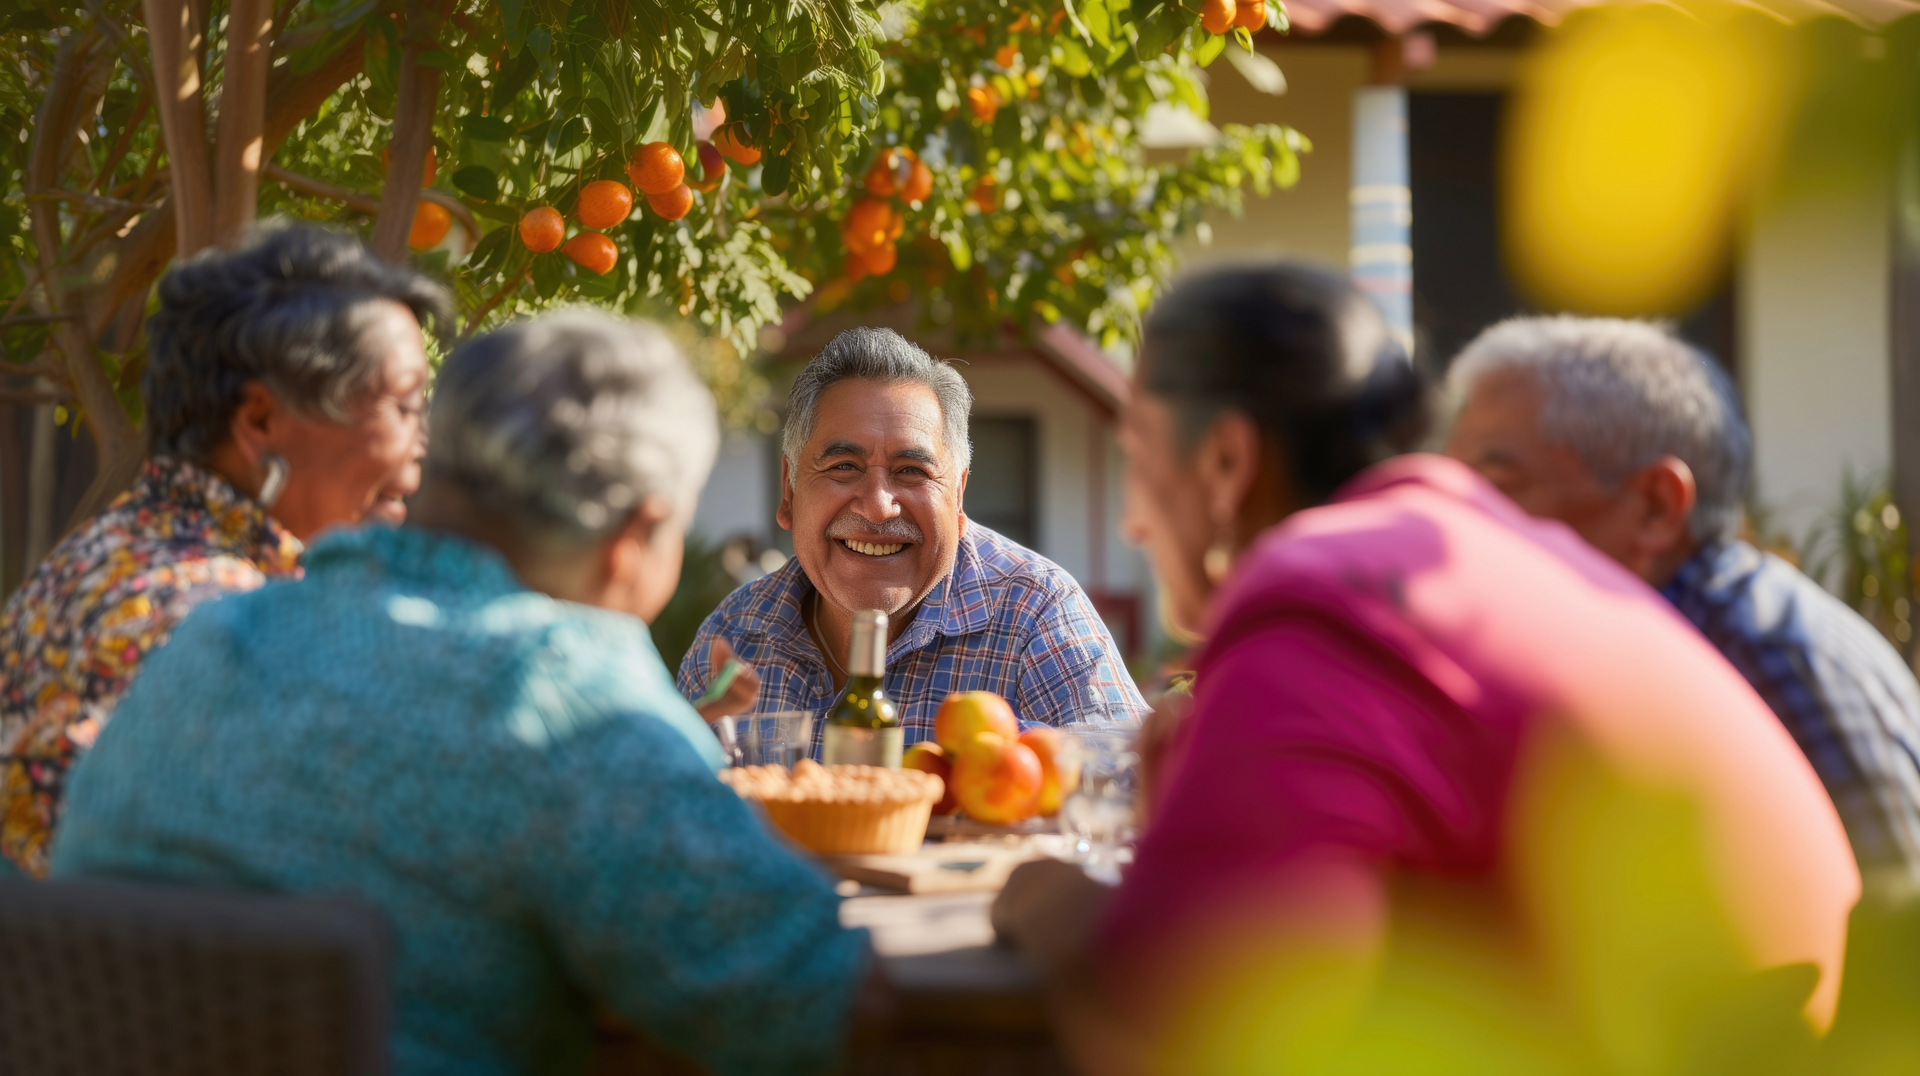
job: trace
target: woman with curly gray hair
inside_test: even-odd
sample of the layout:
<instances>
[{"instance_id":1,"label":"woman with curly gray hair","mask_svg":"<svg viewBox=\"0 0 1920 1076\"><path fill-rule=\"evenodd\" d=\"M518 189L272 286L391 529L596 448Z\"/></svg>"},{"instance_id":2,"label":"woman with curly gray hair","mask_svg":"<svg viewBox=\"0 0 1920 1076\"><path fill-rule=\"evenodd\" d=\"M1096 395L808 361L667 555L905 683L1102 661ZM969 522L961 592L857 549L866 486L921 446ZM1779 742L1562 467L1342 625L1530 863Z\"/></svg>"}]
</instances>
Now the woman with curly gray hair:
<instances>
[{"instance_id":1,"label":"woman with curly gray hair","mask_svg":"<svg viewBox=\"0 0 1920 1076\"><path fill-rule=\"evenodd\" d=\"M297 573L304 542L327 528L404 518L403 498L417 486L428 368L421 326L450 324L449 299L442 288L412 271L386 264L350 237L308 227L265 228L239 250L211 252L177 265L159 285L159 308L150 319L143 393L151 455L130 489L58 546L0 613L0 852L29 873L43 873L68 771L105 724L149 652L162 645L189 610L204 601Z\"/></svg>"}]
</instances>

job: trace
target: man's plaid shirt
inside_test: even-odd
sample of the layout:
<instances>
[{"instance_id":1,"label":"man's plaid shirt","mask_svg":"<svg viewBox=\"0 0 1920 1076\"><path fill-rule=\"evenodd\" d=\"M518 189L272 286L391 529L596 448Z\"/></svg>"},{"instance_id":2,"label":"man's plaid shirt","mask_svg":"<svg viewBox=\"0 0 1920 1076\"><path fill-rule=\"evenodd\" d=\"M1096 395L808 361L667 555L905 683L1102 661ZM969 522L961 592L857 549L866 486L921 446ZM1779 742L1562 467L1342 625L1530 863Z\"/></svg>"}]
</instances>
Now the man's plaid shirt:
<instances>
[{"instance_id":1,"label":"man's plaid shirt","mask_svg":"<svg viewBox=\"0 0 1920 1076\"><path fill-rule=\"evenodd\" d=\"M1864 619L1789 563L1737 540L1708 547L1688 561L1662 591L1749 682L1787 728L1825 786L1845 826L1858 864L1870 883L1884 883L1904 892L1920 888L1920 686L1896 650Z\"/></svg>"},{"instance_id":2,"label":"man's plaid shirt","mask_svg":"<svg viewBox=\"0 0 1920 1076\"><path fill-rule=\"evenodd\" d=\"M1058 565L971 520L965 523L953 571L927 595L909 627L888 647L886 689L899 708L908 744L931 738L936 709L951 692L988 689L1005 697L1023 722L1062 726L1087 720L1134 721L1148 709L1117 653L1110 634L1077 583ZM709 679L708 651L716 633L726 638L738 656L753 666L763 682L754 712L796 711L825 712L838 697L833 680L803 621L803 603L814 589L795 558L778 571L737 589L706 619L678 671L679 689L691 699L705 690Z\"/></svg>"}]
</instances>

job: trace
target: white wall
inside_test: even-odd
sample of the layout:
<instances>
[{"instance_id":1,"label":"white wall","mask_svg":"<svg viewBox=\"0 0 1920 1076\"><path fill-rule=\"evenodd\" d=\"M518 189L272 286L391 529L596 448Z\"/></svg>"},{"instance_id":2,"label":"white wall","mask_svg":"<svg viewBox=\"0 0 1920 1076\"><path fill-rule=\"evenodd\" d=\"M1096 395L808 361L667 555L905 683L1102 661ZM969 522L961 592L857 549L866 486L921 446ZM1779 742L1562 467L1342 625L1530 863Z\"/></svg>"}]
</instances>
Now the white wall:
<instances>
[{"instance_id":1,"label":"white wall","mask_svg":"<svg viewBox=\"0 0 1920 1076\"><path fill-rule=\"evenodd\" d=\"M1756 443L1756 494L1774 515L1774 525L1800 539L1811 523L1837 501L1844 467L1859 476L1886 471L1892 456L1889 317L1889 191L1876 176L1847 187L1830 187L1764 202L1754 221L1740 270L1739 318L1742 379Z\"/></svg>"},{"instance_id":2,"label":"white wall","mask_svg":"<svg viewBox=\"0 0 1920 1076\"><path fill-rule=\"evenodd\" d=\"M772 518L772 504L779 473L771 467L773 457L768 437L756 434L729 433L724 436L714 469L700 497L692 527L694 533L714 543L746 533L765 541L777 530Z\"/></svg>"}]
</instances>

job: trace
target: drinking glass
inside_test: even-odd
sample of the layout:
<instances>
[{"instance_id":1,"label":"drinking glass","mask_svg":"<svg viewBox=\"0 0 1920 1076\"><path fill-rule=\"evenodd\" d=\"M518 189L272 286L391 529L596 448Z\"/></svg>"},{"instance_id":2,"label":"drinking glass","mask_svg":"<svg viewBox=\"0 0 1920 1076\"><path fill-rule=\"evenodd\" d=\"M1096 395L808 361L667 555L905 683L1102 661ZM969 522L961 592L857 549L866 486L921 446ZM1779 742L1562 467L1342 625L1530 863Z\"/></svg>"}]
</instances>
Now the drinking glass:
<instances>
[{"instance_id":1,"label":"drinking glass","mask_svg":"<svg viewBox=\"0 0 1920 1076\"><path fill-rule=\"evenodd\" d=\"M811 753L816 715L808 711L773 711L722 719L733 721L736 765L780 765L789 767Z\"/></svg>"},{"instance_id":2,"label":"drinking glass","mask_svg":"<svg viewBox=\"0 0 1920 1076\"><path fill-rule=\"evenodd\" d=\"M1130 860L1130 847L1136 832L1134 810L1138 759L1132 748L1137 727L1114 724L1077 726L1068 730L1079 749L1082 775L1077 789L1063 802L1058 817L1061 833L1068 838L1070 853L1092 877L1110 884L1118 883L1120 867Z\"/></svg>"}]
</instances>

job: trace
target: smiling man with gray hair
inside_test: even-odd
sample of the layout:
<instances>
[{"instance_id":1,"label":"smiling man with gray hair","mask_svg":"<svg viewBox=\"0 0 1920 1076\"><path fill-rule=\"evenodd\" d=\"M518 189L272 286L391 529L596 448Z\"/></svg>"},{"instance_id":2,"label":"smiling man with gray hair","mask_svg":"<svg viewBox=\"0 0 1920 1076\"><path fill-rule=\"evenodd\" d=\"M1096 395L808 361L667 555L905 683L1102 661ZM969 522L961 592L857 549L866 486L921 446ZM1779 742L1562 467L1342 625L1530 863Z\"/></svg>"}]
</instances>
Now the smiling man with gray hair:
<instances>
[{"instance_id":1,"label":"smiling man with gray hair","mask_svg":"<svg viewBox=\"0 0 1920 1076\"><path fill-rule=\"evenodd\" d=\"M1743 504L1751 476L1752 443L1731 384L1711 358L1653 325L1619 319L1519 318L1489 328L1456 358L1449 384L1459 408L1446 451L1476 468L1530 514L1563 520L1593 545L1654 585L1731 661L1775 712L1814 766L1842 817L1867 885L1896 893L1920 890L1920 690L1896 650L1861 617L1790 564L1739 539Z\"/></svg>"},{"instance_id":2,"label":"smiling man with gray hair","mask_svg":"<svg viewBox=\"0 0 1920 1076\"><path fill-rule=\"evenodd\" d=\"M838 334L801 372L791 392L784 436L779 524L792 532L796 556L785 567L736 591L708 618L680 667L680 688L690 696L702 692L717 669L715 641L724 640L761 678L754 711L826 710L844 685L852 618L858 610L877 609L889 615L886 692L898 704L908 743L931 738L935 711L952 692L984 689L1005 696L1023 722L1063 725L1091 718L1133 720L1146 709L1102 621L1075 580L1057 565L966 517L962 504L972 458L967 428L972 395L958 372L889 329L857 328Z\"/></svg>"}]
</instances>

